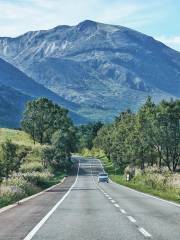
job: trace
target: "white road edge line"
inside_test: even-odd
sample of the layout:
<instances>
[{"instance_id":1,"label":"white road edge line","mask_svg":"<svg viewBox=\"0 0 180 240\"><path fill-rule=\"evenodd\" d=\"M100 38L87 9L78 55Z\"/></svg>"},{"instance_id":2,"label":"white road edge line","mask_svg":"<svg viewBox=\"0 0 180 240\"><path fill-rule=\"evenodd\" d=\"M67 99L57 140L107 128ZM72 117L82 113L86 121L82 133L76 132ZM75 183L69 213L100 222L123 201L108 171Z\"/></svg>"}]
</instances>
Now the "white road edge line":
<instances>
[{"instance_id":1,"label":"white road edge line","mask_svg":"<svg viewBox=\"0 0 180 240\"><path fill-rule=\"evenodd\" d=\"M145 196L153 198L160 201L164 202L168 204L173 205L177 207L180 207L180 204L166 200L155 196L149 195L151 194L144 193L142 192L131 188L117 183L113 181L110 179L111 182L115 184L123 187L130 190L135 192L138 193L139 193ZM100 163L101 166L104 172L104 168L101 161L98 159L97 159Z\"/></svg>"},{"instance_id":2,"label":"white road edge line","mask_svg":"<svg viewBox=\"0 0 180 240\"><path fill-rule=\"evenodd\" d=\"M18 206L18 204L20 204L35 198L43 194L59 185L63 183L66 178L65 176L60 182L46 189L45 189L42 191L38 193L32 195L23 199L22 199L15 203L11 205L5 206L7 207L0 208L0 214L10 209Z\"/></svg>"},{"instance_id":3,"label":"white road edge line","mask_svg":"<svg viewBox=\"0 0 180 240\"><path fill-rule=\"evenodd\" d=\"M24 239L25 240L31 240L38 231L44 224L55 211L59 206L65 199L68 196L72 189L75 185L78 179L79 172L80 162L79 162L77 174L75 181L66 193L60 200L45 216L31 231Z\"/></svg>"},{"instance_id":4,"label":"white road edge line","mask_svg":"<svg viewBox=\"0 0 180 240\"><path fill-rule=\"evenodd\" d=\"M137 222L136 221L132 216L127 216L128 219L133 223Z\"/></svg>"},{"instance_id":5,"label":"white road edge line","mask_svg":"<svg viewBox=\"0 0 180 240\"><path fill-rule=\"evenodd\" d=\"M152 237L152 235L147 232L144 228L141 227L137 229L146 237Z\"/></svg>"},{"instance_id":6,"label":"white road edge line","mask_svg":"<svg viewBox=\"0 0 180 240\"><path fill-rule=\"evenodd\" d=\"M180 207L180 204L169 201L155 196L145 193L139 191L123 185L117 183L111 180L110 179L111 183L112 183L116 185L120 186L129 190L145 196L148 197L161 201L166 203L170 205L173 205L177 207Z\"/></svg>"}]
</instances>

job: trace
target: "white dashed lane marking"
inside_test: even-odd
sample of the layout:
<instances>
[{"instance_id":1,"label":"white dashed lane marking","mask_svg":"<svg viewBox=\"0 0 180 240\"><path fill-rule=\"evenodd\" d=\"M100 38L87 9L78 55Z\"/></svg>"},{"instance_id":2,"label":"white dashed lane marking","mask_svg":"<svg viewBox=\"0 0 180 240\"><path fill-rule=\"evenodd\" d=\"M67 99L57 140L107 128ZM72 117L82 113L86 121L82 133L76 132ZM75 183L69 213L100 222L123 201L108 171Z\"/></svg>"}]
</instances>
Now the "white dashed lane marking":
<instances>
[{"instance_id":1,"label":"white dashed lane marking","mask_svg":"<svg viewBox=\"0 0 180 240\"><path fill-rule=\"evenodd\" d=\"M129 220L130 222L134 223L140 233L146 238L150 238L153 236L149 233L143 228L137 225L136 220L136 219L129 215L126 215L128 213L123 209L120 209L120 212L124 214L125 214ZM111 201L116 208L120 208L120 207L116 202L116 201L112 199L110 195L104 191L101 187L96 184L94 180L94 178L92 175L94 183L98 186L98 188L104 195L105 196Z\"/></svg>"},{"instance_id":2,"label":"white dashed lane marking","mask_svg":"<svg viewBox=\"0 0 180 240\"><path fill-rule=\"evenodd\" d=\"M146 237L151 237L151 233L150 235L144 228L141 227L137 229Z\"/></svg>"},{"instance_id":3,"label":"white dashed lane marking","mask_svg":"<svg viewBox=\"0 0 180 240\"><path fill-rule=\"evenodd\" d=\"M126 214L126 211L124 209L120 209L120 211L124 214Z\"/></svg>"},{"instance_id":4,"label":"white dashed lane marking","mask_svg":"<svg viewBox=\"0 0 180 240\"><path fill-rule=\"evenodd\" d=\"M128 219L133 223L137 222L136 221L132 216L127 216Z\"/></svg>"},{"instance_id":5,"label":"white dashed lane marking","mask_svg":"<svg viewBox=\"0 0 180 240\"><path fill-rule=\"evenodd\" d=\"M115 204L113 205L117 208L121 207L117 204Z\"/></svg>"}]
</instances>

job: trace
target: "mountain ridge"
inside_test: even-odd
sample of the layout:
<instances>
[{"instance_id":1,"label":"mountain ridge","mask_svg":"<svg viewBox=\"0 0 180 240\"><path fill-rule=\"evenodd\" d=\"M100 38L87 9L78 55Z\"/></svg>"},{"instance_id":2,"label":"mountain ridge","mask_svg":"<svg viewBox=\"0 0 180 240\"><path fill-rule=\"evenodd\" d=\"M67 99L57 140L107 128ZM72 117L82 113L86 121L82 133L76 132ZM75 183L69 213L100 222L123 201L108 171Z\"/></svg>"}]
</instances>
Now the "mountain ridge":
<instances>
[{"instance_id":1,"label":"mountain ridge","mask_svg":"<svg viewBox=\"0 0 180 240\"><path fill-rule=\"evenodd\" d=\"M134 110L138 110L149 94L157 102L163 99L180 98L180 53L170 48L149 36L126 27L95 22L90 20L86 20L74 26L58 26L49 30L44 30L29 32L22 35L16 38L0 38L0 57L15 65L27 75L67 101L74 103L77 108L71 107L80 115L92 121L94 120L111 121L114 116L127 108Z\"/></svg>"}]
</instances>

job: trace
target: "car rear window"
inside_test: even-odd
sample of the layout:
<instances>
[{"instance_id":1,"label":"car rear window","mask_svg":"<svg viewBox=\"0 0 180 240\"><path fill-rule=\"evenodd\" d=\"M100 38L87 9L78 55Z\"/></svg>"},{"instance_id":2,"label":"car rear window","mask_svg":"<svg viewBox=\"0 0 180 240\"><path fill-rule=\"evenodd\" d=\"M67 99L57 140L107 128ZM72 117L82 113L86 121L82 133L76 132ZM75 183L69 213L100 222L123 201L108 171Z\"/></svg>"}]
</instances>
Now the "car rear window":
<instances>
[{"instance_id":1,"label":"car rear window","mask_svg":"<svg viewBox=\"0 0 180 240\"><path fill-rule=\"evenodd\" d=\"M102 174L99 174L99 176L106 176L108 175L104 173L100 173Z\"/></svg>"}]
</instances>

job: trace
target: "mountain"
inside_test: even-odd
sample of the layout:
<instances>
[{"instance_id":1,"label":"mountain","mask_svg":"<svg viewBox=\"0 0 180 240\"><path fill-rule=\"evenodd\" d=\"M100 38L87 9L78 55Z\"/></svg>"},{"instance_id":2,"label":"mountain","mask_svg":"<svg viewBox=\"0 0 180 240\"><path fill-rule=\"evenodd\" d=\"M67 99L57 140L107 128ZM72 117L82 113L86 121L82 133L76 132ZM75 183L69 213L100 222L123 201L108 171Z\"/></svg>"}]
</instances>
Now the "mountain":
<instances>
[{"instance_id":1,"label":"mountain","mask_svg":"<svg viewBox=\"0 0 180 240\"><path fill-rule=\"evenodd\" d=\"M3 84L7 86L12 87L24 93L33 97L39 97L44 96L49 98L58 103L70 108L76 108L77 106L78 105L65 100L53 92L46 88L42 85L36 82L31 78L26 75L21 71L7 62L1 59L0 60L0 84Z\"/></svg>"},{"instance_id":2,"label":"mountain","mask_svg":"<svg viewBox=\"0 0 180 240\"><path fill-rule=\"evenodd\" d=\"M99 23L87 20L75 26L58 26L50 30L46 30L30 32L16 38L0 38L0 57L14 65L38 83L43 85L66 101L70 102L75 105L70 107L77 113L91 120L97 120L110 121L119 112L128 108L136 111L150 94L156 103L164 98L168 99L172 97L176 98L180 98L180 53L170 48L149 36L128 28L121 26L117 26Z\"/></svg>"},{"instance_id":3,"label":"mountain","mask_svg":"<svg viewBox=\"0 0 180 240\"><path fill-rule=\"evenodd\" d=\"M70 109L74 109L78 108L78 105L67 101L51 91L47 89L42 85L36 82L32 79L27 76L22 72L10 64L0 58L0 126L6 126L6 122L9 127L18 127L26 102L35 98L42 97L47 97L62 106ZM86 121L87 120L71 111L70 110L70 114L74 121L77 123Z\"/></svg>"},{"instance_id":4,"label":"mountain","mask_svg":"<svg viewBox=\"0 0 180 240\"><path fill-rule=\"evenodd\" d=\"M0 85L0 127L8 127L10 128L19 127L19 124L22 116L22 112L24 108L26 102L33 99L31 97L24 94L12 88L6 86Z\"/></svg>"}]
</instances>

